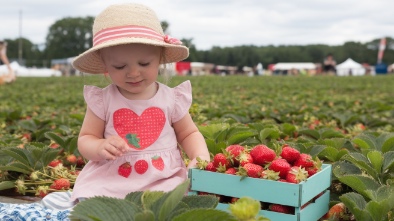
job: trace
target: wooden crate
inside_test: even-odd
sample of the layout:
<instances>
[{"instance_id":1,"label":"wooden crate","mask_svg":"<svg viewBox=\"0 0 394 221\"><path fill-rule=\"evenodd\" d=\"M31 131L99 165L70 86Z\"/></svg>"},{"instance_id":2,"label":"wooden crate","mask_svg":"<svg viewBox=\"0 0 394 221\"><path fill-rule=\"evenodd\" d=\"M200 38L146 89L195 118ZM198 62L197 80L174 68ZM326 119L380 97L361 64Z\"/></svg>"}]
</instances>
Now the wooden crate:
<instances>
[{"instance_id":1,"label":"wooden crate","mask_svg":"<svg viewBox=\"0 0 394 221\"><path fill-rule=\"evenodd\" d=\"M262 202L280 204L295 207L295 215L283 214L265 210L261 210L260 214L272 220L289 221L316 221L328 211L330 194L328 190L331 184L331 164L323 164L321 171L301 183L297 184L253 178L248 177L243 179L239 176L213 172L196 169L189 170L189 177L191 181L191 192L204 192L239 198L244 196L248 196ZM217 209L227 210L228 204L219 203ZM323 194L312 202L311 200L323 192ZM307 202L311 203L307 206L301 209L302 205L306 204Z\"/></svg>"}]
</instances>

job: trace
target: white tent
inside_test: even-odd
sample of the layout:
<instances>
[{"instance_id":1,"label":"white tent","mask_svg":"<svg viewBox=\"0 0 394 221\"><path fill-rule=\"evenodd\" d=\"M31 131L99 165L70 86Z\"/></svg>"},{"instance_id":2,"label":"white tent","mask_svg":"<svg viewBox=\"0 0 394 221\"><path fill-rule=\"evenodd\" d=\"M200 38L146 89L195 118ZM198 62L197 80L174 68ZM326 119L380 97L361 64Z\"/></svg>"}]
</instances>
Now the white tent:
<instances>
[{"instance_id":1,"label":"white tent","mask_svg":"<svg viewBox=\"0 0 394 221\"><path fill-rule=\"evenodd\" d=\"M358 76L365 75L366 70L365 69L362 65L356 62L350 58L349 58L342 63L337 65L336 64L337 75L340 76Z\"/></svg>"},{"instance_id":2,"label":"white tent","mask_svg":"<svg viewBox=\"0 0 394 221\"><path fill-rule=\"evenodd\" d=\"M17 77L46 77L57 76L61 76L61 72L60 71L47 68L27 68L23 66L21 66L15 61L11 63L10 64L10 65ZM0 75L8 74L8 70L6 65L0 65Z\"/></svg>"},{"instance_id":3,"label":"white tent","mask_svg":"<svg viewBox=\"0 0 394 221\"><path fill-rule=\"evenodd\" d=\"M316 65L313 63L305 62L307 63L298 62L292 63L282 62L274 65L274 70L288 70L295 69L299 70L303 69L308 70L312 70L316 69Z\"/></svg>"}]
</instances>

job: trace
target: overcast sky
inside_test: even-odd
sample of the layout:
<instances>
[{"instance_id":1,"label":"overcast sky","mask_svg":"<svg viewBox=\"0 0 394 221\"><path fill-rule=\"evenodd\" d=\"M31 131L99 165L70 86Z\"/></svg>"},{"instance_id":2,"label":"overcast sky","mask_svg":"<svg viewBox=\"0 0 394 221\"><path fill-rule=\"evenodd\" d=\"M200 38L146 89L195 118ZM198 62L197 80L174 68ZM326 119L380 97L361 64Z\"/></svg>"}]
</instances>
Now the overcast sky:
<instances>
[{"instance_id":1,"label":"overcast sky","mask_svg":"<svg viewBox=\"0 0 394 221\"><path fill-rule=\"evenodd\" d=\"M192 39L198 50L209 50L212 46L229 47L243 45L254 45L258 46L275 45L298 45L317 44L340 45L347 41L366 42L386 36L394 38L394 0L239 0L140 0L131 2L143 3L155 10L161 21L167 21L170 25L169 30L172 37ZM66 17L76 17L95 16L110 4L127 2L114 0L1 0L0 13L0 39L8 38L15 39L20 36L20 23L22 28L21 35L36 44L43 44L49 28L56 21Z\"/></svg>"}]
</instances>

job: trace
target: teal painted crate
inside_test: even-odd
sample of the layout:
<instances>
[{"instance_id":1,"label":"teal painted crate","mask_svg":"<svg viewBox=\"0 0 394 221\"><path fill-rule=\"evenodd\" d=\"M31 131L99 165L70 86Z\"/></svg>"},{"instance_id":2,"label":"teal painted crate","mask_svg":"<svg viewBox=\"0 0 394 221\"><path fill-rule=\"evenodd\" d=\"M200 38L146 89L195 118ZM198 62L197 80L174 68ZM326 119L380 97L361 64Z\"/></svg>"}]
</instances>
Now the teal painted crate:
<instances>
[{"instance_id":1,"label":"teal painted crate","mask_svg":"<svg viewBox=\"0 0 394 221\"><path fill-rule=\"evenodd\" d=\"M295 207L295 214L293 215L276 213L271 211L261 210L261 214L272 220L291 221L303 221L316 220L322 216L328 211L329 201L329 191L327 190L331 184L331 164L323 164L321 171L300 184L295 184L247 177L242 180L240 176L226 174L206 171L192 168L189 172L189 177L191 180L191 191L196 192L200 191L232 197L239 197L248 196L263 202L280 204ZM325 193L316 200L301 210L301 206L308 202L323 191ZM220 203L217 208L225 210L229 205Z\"/></svg>"}]
</instances>

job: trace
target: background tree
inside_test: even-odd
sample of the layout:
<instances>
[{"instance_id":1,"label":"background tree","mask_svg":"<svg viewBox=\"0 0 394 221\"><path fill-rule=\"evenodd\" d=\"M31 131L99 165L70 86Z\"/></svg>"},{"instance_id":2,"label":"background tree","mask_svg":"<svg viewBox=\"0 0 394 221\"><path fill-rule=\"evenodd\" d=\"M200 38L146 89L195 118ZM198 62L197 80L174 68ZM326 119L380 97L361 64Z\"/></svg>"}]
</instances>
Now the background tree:
<instances>
[{"instance_id":1,"label":"background tree","mask_svg":"<svg viewBox=\"0 0 394 221\"><path fill-rule=\"evenodd\" d=\"M91 31L94 18L90 16L86 17L66 18L56 21L49 29L49 32L46 38L46 47L44 53L46 58L51 59L72 57L77 55L83 52L88 49L92 46L92 33Z\"/></svg>"}]
</instances>

